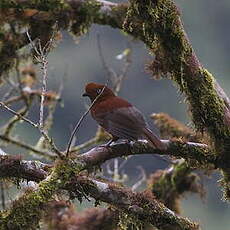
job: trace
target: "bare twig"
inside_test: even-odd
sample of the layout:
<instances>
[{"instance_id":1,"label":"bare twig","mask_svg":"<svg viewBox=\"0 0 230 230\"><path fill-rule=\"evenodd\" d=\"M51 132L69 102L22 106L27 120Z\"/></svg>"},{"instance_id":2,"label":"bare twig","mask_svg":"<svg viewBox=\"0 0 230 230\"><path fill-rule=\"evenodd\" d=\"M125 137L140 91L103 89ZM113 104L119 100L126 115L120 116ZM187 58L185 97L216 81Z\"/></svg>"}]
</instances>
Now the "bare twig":
<instances>
[{"instance_id":1,"label":"bare twig","mask_svg":"<svg viewBox=\"0 0 230 230\"><path fill-rule=\"evenodd\" d=\"M42 151L42 150L25 143L20 140L20 141L16 139L11 137L7 137L4 135L0 135L0 139L5 142L8 143L12 144L19 147L30 151L34 153L39 156L45 157L50 159L54 159L55 157L55 155L51 153L46 151Z\"/></svg>"},{"instance_id":2,"label":"bare twig","mask_svg":"<svg viewBox=\"0 0 230 230\"><path fill-rule=\"evenodd\" d=\"M28 119L15 111L6 105L2 102L0 102L0 106L4 107L5 109L14 115L15 115L21 119L22 120L28 123L36 128L38 128L38 125L34 123L34 122L29 119Z\"/></svg>"},{"instance_id":3,"label":"bare twig","mask_svg":"<svg viewBox=\"0 0 230 230\"><path fill-rule=\"evenodd\" d=\"M9 90L6 92L2 98L2 102L3 101L6 103L7 98L11 97L14 93L16 91L14 87L10 86Z\"/></svg>"},{"instance_id":4,"label":"bare twig","mask_svg":"<svg viewBox=\"0 0 230 230\"><path fill-rule=\"evenodd\" d=\"M43 72L42 76L43 74L42 83L42 92L41 97L40 110L40 114L39 125L41 129L43 129L44 111L44 107L45 95L47 88L47 74L48 62L46 58L44 60L43 58L42 67Z\"/></svg>"},{"instance_id":5,"label":"bare twig","mask_svg":"<svg viewBox=\"0 0 230 230\"><path fill-rule=\"evenodd\" d=\"M23 91L22 82L20 77L19 64L19 58L16 58L16 68L15 66L16 70L16 76L18 84L18 87L20 91L21 96L23 97L24 93ZM27 100L24 101L27 102Z\"/></svg>"},{"instance_id":6,"label":"bare twig","mask_svg":"<svg viewBox=\"0 0 230 230\"><path fill-rule=\"evenodd\" d=\"M107 81L100 93L91 104L84 114L81 117L75 126L74 129L71 134L70 138L68 142L67 147L65 153L66 151L66 157L68 157L71 145L75 134L80 126L82 122L89 112L90 110L98 99L102 94L104 92L105 88L108 83L108 81Z\"/></svg>"},{"instance_id":7,"label":"bare twig","mask_svg":"<svg viewBox=\"0 0 230 230\"><path fill-rule=\"evenodd\" d=\"M51 146L51 150L55 153L61 158L63 158L63 155L62 154L55 145L53 141L43 129L40 129L38 124L36 124L32 121L18 113L7 106L2 102L0 102L0 106L4 107L6 110L13 114L17 116L22 120L26 122L36 128L38 128L38 129L40 132L44 137L50 145Z\"/></svg>"},{"instance_id":8,"label":"bare twig","mask_svg":"<svg viewBox=\"0 0 230 230\"><path fill-rule=\"evenodd\" d=\"M99 55L100 59L102 63L102 65L106 72L108 76L108 79L114 80L114 78L117 78L117 74L116 73L113 69L108 66L105 60L102 50L101 42L100 38L100 34L98 32L97 34L97 43Z\"/></svg>"},{"instance_id":9,"label":"bare twig","mask_svg":"<svg viewBox=\"0 0 230 230\"><path fill-rule=\"evenodd\" d=\"M42 47L40 39L38 39L37 47L34 43L28 31L27 32L27 36L30 42L30 44L35 51L36 55L35 56L36 60L42 65L42 91L41 96L40 111L39 122L39 126L37 125L41 133L50 145L52 150L61 158L63 158L62 154L55 145L52 139L52 138L49 137L47 133L44 129L44 107L45 97L47 86L47 74L48 62L47 57L53 44L56 30L55 28L54 31L50 39L45 45L46 46ZM56 22L55 26L56 28L57 24Z\"/></svg>"},{"instance_id":10,"label":"bare twig","mask_svg":"<svg viewBox=\"0 0 230 230\"><path fill-rule=\"evenodd\" d=\"M39 125L40 129L43 129L44 123L44 108L45 96L47 88L47 79L48 75L47 71L48 67L48 62L47 57L50 51L54 41L55 31L55 29L50 39L45 45L42 49L41 40L39 39L38 38L37 47L32 40L30 35L28 31L27 32L27 36L30 42L31 46L35 51L37 55L35 57L37 61L41 64L42 74L42 88L41 99L40 108Z\"/></svg>"},{"instance_id":11,"label":"bare twig","mask_svg":"<svg viewBox=\"0 0 230 230\"><path fill-rule=\"evenodd\" d=\"M123 67L121 72L117 77L115 80L114 85L114 90L116 94L118 94L120 90L122 84L126 77L130 67L132 63L131 56L132 50L131 45L132 44L128 43L127 47L123 52L122 54L124 59L124 67Z\"/></svg>"},{"instance_id":12,"label":"bare twig","mask_svg":"<svg viewBox=\"0 0 230 230\"><path fill-rule=\"evenodd\" d=\"M39 121L39 125L40 129L43 129L44 111L44 107L45 95L47 88L47 74L48 62L47 58L48 52L44 51L44 50L41 46L41 42L42 41L38 40L37 47L32 40L28 31L27 30L27 35L30 42L31 46L35 51L37 55L35 57L40 64L42 65L41 70L42 68L42 88L41 99L40 108Z\"/></svg>"},{"instance_id":13,"label":"bare twig","mask_svg":"<svg viewBox=\"0 0 230 230\"><path fill-rule=\"evenodd\" d=\"M58 155L60 159L63 159L64 155L62 153L56 146L53 141L43 129L39 129L41 133L49 144L50 146L52 151L57 154L57 157Z\"/></svg>"},{"instance_id":14,"label":"bare twig","mask_svg":"<svg viewBox=\"0 0 230 230\"><path fill-rule=\"evenodd\" d=\"M6 98L5 96L2 100L6 106L7 105L12 104L12 103L17 102L21 100L22 100L23 97L21 95L19 96L14 96L6 100Z\"/></svg>"},{"instance_id":15,"label":"bare twig","mask_svg":"<svg viewBox=\"0 0 230 230\"><path fill-rule=\"evenodd\" d=\"M127 175L122 172L120 172L119 160L116 157L113 161L113 169L110 167L112 166L110 166L112 162L108 162L107 166L106 164L107 169L107 173L112 176L112 179L114 182L123 183L127 180L127 177L128 179Z\"/></svg>"},{"instance_id":16,"label":"bare twig","mask_svg":"<svg viewBox=\"0 0 230 230\"><path fill-rule=\"evenodd\" d=\"M145 182L147 178L146 175L145 171L142 166L137 166L137 169L139 169L140 173L138 180L132 187L132 191L138 190L136 189L141 186L143 182Z\"/></svg>"}]
</instances>

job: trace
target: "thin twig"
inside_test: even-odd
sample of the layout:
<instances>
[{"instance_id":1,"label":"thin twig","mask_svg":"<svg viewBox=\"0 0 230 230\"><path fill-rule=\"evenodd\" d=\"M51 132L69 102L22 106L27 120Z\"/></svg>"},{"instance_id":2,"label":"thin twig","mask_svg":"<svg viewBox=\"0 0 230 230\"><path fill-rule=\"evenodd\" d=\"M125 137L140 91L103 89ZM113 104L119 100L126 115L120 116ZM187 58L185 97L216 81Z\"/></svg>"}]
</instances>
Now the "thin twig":
<instances>
[{"instance_id":1,"label":"thin twig","mask_svg":"<svg viewBox=\"0 0 230 230\"><path fill-rule=\"evenodd\" d=\"M129 42L126 49L125 48L126 54L124 55L125 59L124 67L122 69L121 74L119 74L115 80L114 84L114 88L115 94L118 94L120 90L122 84L126 77L130 67L132 63L131 55L132 51L132 48ZM124 54L124 51L123 52Z\"/></svg>"},{"instance_id":2,"label":"thin twig","mask_svg":"<svg viewBox=\"0 0 230 230\"><path fill-rule=\"evenodd\" d=\"M20 118L18 116L14 116L14 117L10 119L7 123L4 128L4 134L5 136L9 136L16 124L16 123L20 121ZM22 107L18 112L17 110L17 114L21 114L20 115L25 117L28 112L28 109L30 109L26 106Z\"/></svg>"},{"instance_id":3,"label":"thin twig","mask_svg":"<svg viewBox=\"0 0 230 230\"><path fill-rule=\"evenodd\" d=\"M2 102L0 102L0 106L4 107L6 110L13 114L17 116L22 120L28 123L34 127L37 128L47 141L50 145L51 146L51 150L58 155L61 159L63 158L63 154L58 149L54 143L53 141L44 130L39 128L39 125L34 123L34 122L19 114L18 113L7 106Z\"/></svg>"},{"instance_id":4,"label":"thin twig","mask_svg":"<svg viewBox=\"0 0 230 230\"><path fill-rule=\"evenodd\" d=\"M39 156L45 157L50 159L54 159L55 157L55 155L49 152L45 151L43 151L30 145L25 143L20 140L20 141L12 137L6 137L5 135L1 135L0 133L0 139L5 142L8 143L12 144L24 149L29 150L29 151L34 153Z\"/></svg>"},{"instance_id":5,"label":"thin twig","mask_svg":"<svg viewBox=\"0 0 230 230\"><path fill-rule=\"evenodd\" d=\"M42 80L42 90L41 97L40 110L40 114L39 125L41 129L43 129L44 123L44 107L45 95L47 88L47 74L48 62L46 58L44 58L42 64L42 68L43 72L42 77L43 75Z\"/></svg>"},{"instance_id":6,"label":"thin twig","mask_svg":"<svg viewBox=\"0 0 230 230\"><path fill-rule=\"evenodd\" d=\"M114 78L117 78L117 74L116 73L113 69L108 66L105 60L102 50L101 42L100 38L100 34L98 32L97 34L97 43L99 55L100 59L102 63L102 65L106 72L107 72L108 78L112 80L113 82Z\"/></svg>"},{"instance_id":7,"label":"thin twig","mask_svg":"<svg viewBox=\"0 0 230 230\"><path fill-rule=\"evenodd\" d=\"M134 191L139 187L140 187L143 182L146 181L147 177L145 171L142 166L137 166L137 170L138 168L140 172L140 175L137 182L132 186L132 191Z\"/></svg>"},{"instance_id":8,"label":"thin twig","mask_svg":"<svg viewBox=\"0 0 230 230\"><path fill-rule=\"evenodd\" d=\"M17 102L23 99L24 98L20 95L21 96L16 96L10 97L10 98L6 100L6 98L2 98L4 99L1 101L3 101L5 105L9 105L15 102Z\"/></svg>"},{"instance_id":9,"label":"thin twig","mask_svg":"<svg viewBox=\"0 0 230 230\"><path fill-rule=\"evenodd\" d=\"M20 92L21 96L25 95L24 94L23 90L22 83L20 76L19 65L19 58L16 58L16 68L15 66L16 70L16 76L18 84L18 85ZM26 100L25 101L26 103Z\"/></svg>"},{"instance_id":10,"label":"thin twig","mask_svg":"<svg viewBox=\"0 0 230 230\"><path fill-rule=\"evenodd\" d=\"M89 107L81 117L75 126L73 131L72 132L69 140L68 143L67 147L65 153L66 151L66 158L68 158L69 153L72 142L73 139L75 134L80 126L82 122L89 112L90 110L98 99L102 94L104 92L106 85L107 87L108 81L108 79L102 90L100 93L91 104Z\"/></svg>"},{"instance_id":11,"label":"thin twig","mask_svg":"<svg viewBox=\"0 0 230 230\"><path fill-rule=\"evenodd\" d=\"M30 45L35 51L37 54L38 55L39 55L39 51L38 51L36 46L32 40L30 35L28 30L26 33L28 40L29 38Z\"/></svg>"},{"instance_id":12,"label":"thin twig","mask_svg":"<svg viewBox=\"0 0 230 230\"><path fill-rule=\"evenodd\" d=\"M47 88L47 79L48 75L47 71L48 67L48 62L47 57L49 53L52 46L54 39L55 33L54 31L49 41L47 42L43 48L42 47L40 38L39 40L38 38L37 47L32 40L30 35L28 31L27 32L27 36L30 42L31 46L35 51L37 55L35 57L38 62L42 65L41 70L42 68L42 86L41 101L40 106L39 125L40 129L43 129L44 123L44 108L45 96Z\"/></svg>"},{"instance_id":13,"label":"thin twig","mask_svg":"<svg viewBox=\"0 0 230 230\"><path fill-rule=\"evenodd\" d=\"M61 158L63 158L63 154L58 149L55 145L52 139L48 136L47 132L43 129L44 123L44 107L45 97L47 86L47 74L48 62L47 57L50 51L54 41L55 34L56 28L55 28L53 33L50 39L45 45L42 49L41 41L39 38L38 41L37 46L34 44L28 31L26 33L29 40L30 44L35 51L37 55L35 55L36 60L42 65L42 88L41 99L40 108L39 125L38 127L41 133L50 145L52 150ZM55 27L57 27L57 23L56 22Z\"/></svg>"},{"instance_id":14,"label":"thin twig","mask_svg":"<svg viewBox=\"0 0 230 230\"><path fill-rule=\"evenodd\" d=\"M6 92L2 98L2 102L3 100L6 104L5 100L6 102L7 98L11 97L11 95L12 97L15 91L16 91L14 87L11 86L7 92Z\"/></svg>"},{"instance_id":15,"label":"thin twig","mask_svg":"<svg viewBox=\"0 0 230 230\"><path fill-rule=\"evenodd\" d=\"M36 124L32 121L21 115L15 111L13 110L2 102L0 102L0 106L4 107L4 108L14 115L18 116L20 119L28 123L36 128L38 128L38 125Z\"/></svg>"},{"instance_id":16,"label":"thin twig","mask_svg":"<svg viewBox=\"0 0 230 230\"><path fill-rule=\"evenodd\" d=\"M59 150L54 143L52 139L52 138L49 137L45 130L41 129L39 129L41 133L44 137L46 140L50 145L52 151L57 154L57 157L58 155L61 160L62 158L63 160L64 156L60 150L59 152Z\"/></svg>"}]
</instances>

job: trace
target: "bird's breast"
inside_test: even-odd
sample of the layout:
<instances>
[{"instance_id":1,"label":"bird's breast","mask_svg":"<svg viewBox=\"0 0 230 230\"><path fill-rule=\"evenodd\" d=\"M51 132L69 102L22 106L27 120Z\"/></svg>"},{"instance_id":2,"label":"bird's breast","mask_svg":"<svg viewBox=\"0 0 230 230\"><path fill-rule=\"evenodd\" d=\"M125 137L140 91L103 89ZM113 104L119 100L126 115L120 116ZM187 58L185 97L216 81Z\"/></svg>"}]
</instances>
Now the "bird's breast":
<instances>
[{"instance_id":1,"label":"bird's breast","mask_svg":"<svg viewBox=\"0 0 230 230\"><path fill-rule=\"evenodd\" d=\"M116 97L110 97L104 100L96 102L92 108L91 109L91 113L93 117L94 117L99 114L112 113L118 109L123 108L133 107L132 106L130 103L123 99L115 96Z\"/></svg>"}]
</instances>

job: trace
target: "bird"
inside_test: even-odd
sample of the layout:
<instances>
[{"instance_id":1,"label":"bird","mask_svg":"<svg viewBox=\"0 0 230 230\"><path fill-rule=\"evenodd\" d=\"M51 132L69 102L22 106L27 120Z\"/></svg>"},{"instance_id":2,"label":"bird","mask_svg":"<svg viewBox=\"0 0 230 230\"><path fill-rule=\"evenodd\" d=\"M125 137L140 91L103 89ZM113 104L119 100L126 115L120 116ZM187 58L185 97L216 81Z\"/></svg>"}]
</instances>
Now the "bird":
<instances>
[{"instance_id":1,"label":"bird","mask_svg":"<svg viewBox=\"0 0 230 230\"><path fill-rule=\"evenodd\" d=\"M164 150L165 146L162 142L157 135L156 135L150 130L143 114L134 106L130 103L124 99L115 95L113 91L105 85L92 82L85 85L85 91L82 96L89 97L93 104L90 108L90 112L93 119L112 136L112 139L108 142L106 146L108 146L119 139L124 139L130 141L134 141L144 137L156 148L160 150Z\"/></svg>"}]
</instances>

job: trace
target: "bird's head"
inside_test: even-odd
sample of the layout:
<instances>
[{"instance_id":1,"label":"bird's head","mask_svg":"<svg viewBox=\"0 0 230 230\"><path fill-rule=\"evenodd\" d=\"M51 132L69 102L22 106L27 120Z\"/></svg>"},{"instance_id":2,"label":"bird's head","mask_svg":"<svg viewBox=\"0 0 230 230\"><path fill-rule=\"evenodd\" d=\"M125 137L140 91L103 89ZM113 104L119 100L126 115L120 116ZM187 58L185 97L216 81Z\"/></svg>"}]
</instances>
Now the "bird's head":
<instances>
[{"instance_id":1,"label":"bird's head","mask_svg":"<svg viewBox=\"0 0 230 230\"><path fill-rule=\"evenodd\" d=\"M99 94L101 94L98 100L104 100L110 97L116 96L115 95L111 89L110 89L106 86L101 84L93 83L88 83L85 87L85 93L81 96L86 96L90 98L91 101L94 101ZM104 90L102 89L104 88ZM103 90L103 92L101 91ZM102 95L101 93L102 92Z\"/></svg>"}]
</instances>

